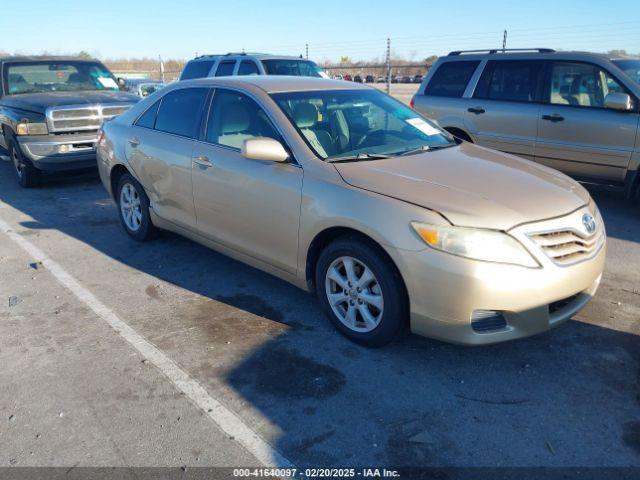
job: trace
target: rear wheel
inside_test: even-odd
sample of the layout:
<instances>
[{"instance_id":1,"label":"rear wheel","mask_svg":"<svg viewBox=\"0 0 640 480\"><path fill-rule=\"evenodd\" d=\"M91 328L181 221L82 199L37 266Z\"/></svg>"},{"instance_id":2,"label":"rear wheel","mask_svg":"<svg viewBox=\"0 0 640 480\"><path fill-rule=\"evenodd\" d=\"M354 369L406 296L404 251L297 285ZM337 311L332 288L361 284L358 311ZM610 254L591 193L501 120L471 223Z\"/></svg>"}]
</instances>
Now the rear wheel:
<instances>
[{"instance_id":1,"label":"rear wheel","mask_svg":"<svg viewBox=\"0 0 640 480\"><path fill-rule=\"evenodd\" d=\"M40 171L33 166L29 160L25 159L20 150L15 140L10 139L8 143L9 156L14 168L20 186L24 188L31 188L38 185L40 178Z\"/></svg>"},{"instance_id":2,"label":"rear wheel","mask_svg":"<svg viewBox=\"0 0 640 480\"><path fill-rule=\"evenodd\" d=\"M369 346L382 346L392 341L402 329L406 322L408 308L403 283L395 267L383 253L366 242L356 237L349 237L333 241L320 255L316 270L316 290L322 308L333 324L340 332L355 342Z\"/></svg>"},{"instance_id":3,"label":"rear wheel","mask_svg":"<svg viewBox=\"0 0 640 480\"><path fill-rule=\"evenodd\" d=\"M136 180L128 172L119 177L116 197L118 206L118 210L121 223L127 233L134 239L138 241L145 241L154 237L156 233L156 229L151 220L149 210L149 200L140 183Z\"/></svg>"}]
</instances>

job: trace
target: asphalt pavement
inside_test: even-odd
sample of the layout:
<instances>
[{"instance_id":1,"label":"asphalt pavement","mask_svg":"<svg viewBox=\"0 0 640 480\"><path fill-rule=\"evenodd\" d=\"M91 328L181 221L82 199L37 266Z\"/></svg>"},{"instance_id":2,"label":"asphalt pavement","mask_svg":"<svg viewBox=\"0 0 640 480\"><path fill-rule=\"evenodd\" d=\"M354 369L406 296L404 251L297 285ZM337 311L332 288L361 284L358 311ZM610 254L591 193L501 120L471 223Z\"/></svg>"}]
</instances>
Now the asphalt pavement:
<instances>
[{"instance_id":1,"label":"asphalt pavement","mask_svg":"<svg viewBox=\"0 0 640 480\"><path fill-rule=\"evenodd\" d=\"M407 334L384 349L368 349L352 344L334 331L313 297L280 280L168 232L146 245L134 242L123 233L114 206L94 173L52 177L40 189L24 190L18 187L8 161L0 161L0 227L0 286L0 466L254 466L287 462L300 466L361 466L640 467L640 208L609 192L592 191L601 209L609 235L607 265L602 284L594 300L572 320L554 330L531 338L488 347L459 347Z\"/></svg>"}]
</instances>

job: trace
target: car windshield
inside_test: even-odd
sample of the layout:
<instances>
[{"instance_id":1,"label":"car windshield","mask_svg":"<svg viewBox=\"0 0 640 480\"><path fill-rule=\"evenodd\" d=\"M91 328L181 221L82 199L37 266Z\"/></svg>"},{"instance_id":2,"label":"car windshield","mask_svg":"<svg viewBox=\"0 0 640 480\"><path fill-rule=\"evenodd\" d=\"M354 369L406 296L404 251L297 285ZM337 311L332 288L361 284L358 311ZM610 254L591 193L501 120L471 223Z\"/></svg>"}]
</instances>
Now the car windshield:
<instances>
[{"instance_id":1,"label":"car windshield","mask_svg":"<svg viewBox=\"0 0 640 480\"><path fill-rule=\"evenodd\" d=\"M41 62L24 62L6 65L4 74L5 90L8 94L33 93L59 91L80 91L119 90L118 84L111 72L98 62L76 62L72 61L58 62Z\"/></svg>"},{"instance_id":2,"label":"car windshield","mask_svg":"<svg viewBox=\"0 0 640 480\"><path fill-rule=\"evenodd\" d=\"M298 76L319 77L323 77L323 72L321 68L312 61L289 59L270 59L266 60L261 60L265 70L268 75L285 75Z\"/></svg>"},{"instance_id":3,"label":"car windshield","mask_svg":"<svg viewBox=\"0 0 640 480\"><path fill-rule=\"evenodd\" d=\"M403 104L376 90L370 89L360 90L333 90L280 93L271 95L312 150L322 159L329 161L371 159L412 153L457 145L453 138L434 124Z\"/></svg>"},{"instance_id":4,"label":"car windshield","mask_svg":"<svg viewBox=\"0 0 640 480\"><path fill-rule=\"evenodd\" d=\"M613 60L613 63L626 73L632 80L638 84L640 84L640 59L635 60L631 59L625 60Z\"/></svg>"}]
</instances>

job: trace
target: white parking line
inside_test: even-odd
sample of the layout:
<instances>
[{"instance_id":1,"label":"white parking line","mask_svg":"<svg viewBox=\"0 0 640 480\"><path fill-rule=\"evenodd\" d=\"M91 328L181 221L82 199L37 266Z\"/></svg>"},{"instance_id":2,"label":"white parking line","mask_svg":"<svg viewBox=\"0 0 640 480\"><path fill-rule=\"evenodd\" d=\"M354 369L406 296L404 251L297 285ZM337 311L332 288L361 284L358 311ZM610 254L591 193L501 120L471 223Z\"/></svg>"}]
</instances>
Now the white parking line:
<instances>
[{"instance_id":1,"label":"white parking line","mask_svg":"<svg viewBox=\"0 0 640 480\"><path fill-rule=\"evenodd\" d=\"M139 334L92 294L89 290L84 287L60 265L51 259L33 244L17 233L0 217L0 230L37 261L41 262L56 279L109 325L147 360L153 364L182 392L214 421L220 429L232 437L265 466L291 468L295 465L285 457L241 420L237 415L208 394L202 386L156 347Z\"/></svg>"}]
</instances>

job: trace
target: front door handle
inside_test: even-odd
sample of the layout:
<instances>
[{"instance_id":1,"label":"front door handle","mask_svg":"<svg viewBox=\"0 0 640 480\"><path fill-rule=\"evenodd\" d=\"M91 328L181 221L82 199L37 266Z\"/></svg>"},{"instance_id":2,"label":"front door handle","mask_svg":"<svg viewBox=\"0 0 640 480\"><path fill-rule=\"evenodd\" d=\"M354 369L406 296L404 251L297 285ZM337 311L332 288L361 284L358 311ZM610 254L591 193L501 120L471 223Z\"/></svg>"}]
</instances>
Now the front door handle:
<instances>
[{"instance_id":1,"label":"front door handle","mask_svg":"<svg viewBox=\"0 0 640 480\"><path fill-rule=\"evenodd\" d=\"M476 114L481 114L485 113L485 109L481 107L472 107L467 109L468 112Z\"/></svg>"},{"instance_id":2,"label":"front door handle","mask_svg":"<svg viewBox=\"0 0 640 480\"><path fill-rule=\"evenodd\" d=\"M129 142L131 146L135 148L135 147L139 146L140 142L140 140L136 137L132 138L127 141Z\"/></svg>"},{"instance_id":3,"label":"front door handle","mask_svg":"<svg viewBox=\"0 0 640 480\"><path fill-rule=\"evenodd\" d=\"M562 115L555 114L553 115L543 115L542 118L544 120L550 121L556 123L554 122L559 122L564 120L564 117L560 116Z\"/></svg>"},{"instance_id":4,"label":"front door handle","mask_svg":"<svg viewBox=\"0 0 640 480\"><path fill-rule=\"evenodd\" d=\"M194 163L207 168L212 166L212 164L209 159L206 155L201 155L193 159Z\"/></svg>"}]
</instances>

